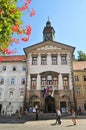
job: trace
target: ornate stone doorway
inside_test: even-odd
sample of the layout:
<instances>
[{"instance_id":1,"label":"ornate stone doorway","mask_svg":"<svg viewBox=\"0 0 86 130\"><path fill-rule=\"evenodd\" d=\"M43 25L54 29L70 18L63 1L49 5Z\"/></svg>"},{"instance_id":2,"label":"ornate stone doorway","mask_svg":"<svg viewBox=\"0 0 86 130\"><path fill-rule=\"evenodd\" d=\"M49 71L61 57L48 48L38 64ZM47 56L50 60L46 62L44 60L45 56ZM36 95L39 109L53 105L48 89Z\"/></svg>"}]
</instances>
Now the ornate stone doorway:
<instances>
[{"instance_id":1,"label":"ornate stone doorway","mask_svg":"<svg viewBox=\"0 0 86 130\"><path fill-rule=\"evenodd\" d=\"M55 112L55 100L52 96L51 98L51 95L50 95L46 97L45 100L45 112L49 112L50 113Z\"/></svg>"}]
</instances>

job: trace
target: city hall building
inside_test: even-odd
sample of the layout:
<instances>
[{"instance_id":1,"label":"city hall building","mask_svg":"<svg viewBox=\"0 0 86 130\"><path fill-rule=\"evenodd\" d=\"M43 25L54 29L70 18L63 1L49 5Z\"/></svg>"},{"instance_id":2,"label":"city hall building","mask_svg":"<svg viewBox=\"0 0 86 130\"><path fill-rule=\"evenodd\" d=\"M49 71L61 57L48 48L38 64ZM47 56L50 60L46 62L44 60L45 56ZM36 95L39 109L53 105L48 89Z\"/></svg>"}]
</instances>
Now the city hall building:
<instances>
[{"instance_id":1,"label":"city hall building","mask_svg":"<svg viewBox=\"0 0 86 130\"><path fill-rule=\"evenodd\" d=\"M35 107L37 104L40 110L40 111L49 112L55 112L56 107L63 108L66 110L70 111L71 107L74 106L74 101L73 84L74 86L73 79L73 73L72 58L74 51L75 48L71 46L58 42L57 43L54 39L55 35L55 31L53 27L51 26L51 22L48 20L46 23L46 25L43 30L43 41L35 44L26 48L24 48L25 55L9 56L7 56L3 57L3 61L0 64L0 112L2 113L4 109L6 115L9 111L9 107L11 109L12 113L14 113L22 108L27 107L28 110L30 106L31 107Z\"/></svg>"}]
</instances>

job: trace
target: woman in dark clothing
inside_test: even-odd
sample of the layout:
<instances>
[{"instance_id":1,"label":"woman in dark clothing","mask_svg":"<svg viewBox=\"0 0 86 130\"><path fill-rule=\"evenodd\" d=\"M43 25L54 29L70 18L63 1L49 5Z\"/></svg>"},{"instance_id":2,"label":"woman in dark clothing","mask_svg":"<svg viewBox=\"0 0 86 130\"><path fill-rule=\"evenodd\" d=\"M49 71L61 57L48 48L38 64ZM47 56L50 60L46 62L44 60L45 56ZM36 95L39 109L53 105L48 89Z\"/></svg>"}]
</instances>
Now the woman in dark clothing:
<instances>
[{"instance_id":1,"label":"woman in dark clothing","mask_svg":"<svg viewBox=\"0 0 86 130\"><path fill-rule=\"evenodd\" d=\"M36 109L36 120L38 120L38 115L39 111L40 110Z\"/></svg>"}]
</instances>

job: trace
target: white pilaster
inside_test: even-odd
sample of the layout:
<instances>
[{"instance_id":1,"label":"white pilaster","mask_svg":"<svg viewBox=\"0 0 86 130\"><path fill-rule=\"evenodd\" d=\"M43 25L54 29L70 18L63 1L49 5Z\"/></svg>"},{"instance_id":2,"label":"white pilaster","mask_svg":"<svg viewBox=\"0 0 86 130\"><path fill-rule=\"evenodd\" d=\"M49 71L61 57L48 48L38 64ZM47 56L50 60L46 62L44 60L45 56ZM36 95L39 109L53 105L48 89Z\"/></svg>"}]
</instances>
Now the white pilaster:
<instances>
[{"instance_id":1,"label":"white pilaster","mask_svg":"<svg viewBox=\"0 0 86 130\"><path fill-rule=\"evenodd\" d=\"M67 53L67 64L70 65L70 53Z\"/></svg>"},{"instance_id":2,"label":"white pilaster","mask_svg":"<svg viewBox=\"0 0 86 130\"><path fill-rule=\"evenodd\" d=\"M38 73L37 78L37 88L35 89L40 90L41 85L40 76Z\"/></svg>"},{"instance_id":3,"label":"white pilaster","mask_svg":"<svg viewBox=\"0 0 86 130\"><path fill-rule=\"evenodd\" d=\"M61 57L59 52L58 55L58 65L61 65Z\"/></svg>"},{"instance_id":4,"label":"white pilaster","mask_svg":"<svg viewBox=\"0 0 86 130\"><path fill-rule=\"evenodd\" d=\"M63 85L62 74L59 74L59 81L58 79L59 83L58 88L59 90L63 89Z\"/></svg>"},{"instance_id":5,"label":"white pilaster","mask_svg":"<svg viewBox=\"0 0 86 130\"><path fill-rule=\"evenodd\" d=\"M41 65L41 56L42 55L38 54L37 65Z\"/></svg>"},{"instance_id":6,"label":"white pilaster","mask_svg":"<svg viewBox=\"0 0 86 130\"><path fill-rule=\"evenodd\" d=\"M73 85L72 81L71 72L69 75L69 86L70 84L69 89L72 89L73 88L72 83Z\"/></svg>"},{"instance_id":7,"label":"white pilaster","mask_svg":"<svg viewBox=\"0 0 86 130\"><path fill-rule=\"evenodd\" d=\"M47 55L47 65L51 65L52 63L51 58L51 54L49 52Z\"/></svg>"}]
</instances>

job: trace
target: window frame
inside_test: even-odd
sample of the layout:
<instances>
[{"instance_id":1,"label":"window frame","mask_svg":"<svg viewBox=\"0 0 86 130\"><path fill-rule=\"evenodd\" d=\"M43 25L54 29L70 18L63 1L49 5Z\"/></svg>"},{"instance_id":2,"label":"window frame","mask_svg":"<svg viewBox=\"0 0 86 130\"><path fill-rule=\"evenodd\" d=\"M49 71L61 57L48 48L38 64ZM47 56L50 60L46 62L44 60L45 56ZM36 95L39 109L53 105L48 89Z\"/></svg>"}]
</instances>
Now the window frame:
<instances>
[{"instance_id":1,"label":"window frame","mask_svg":"<svg viewBox=\"0 0 86 130\"><path fill-rule=\"evenodd\" d=\"M56 55L52 55L52 65L57 65L57 59L58 59Z\"/></svg>"},{"instance_id":2,"label":"window frame","mask_svg":"<svg viewBox=\"0 0 86 130\"><path fill-rule=\"evenodd\" d=\"M31 87L32 89L36 89L37 83L37 76L31 76Z\"/></svg>"},{"instance_id":3,"label":"window frame","mask_svg":"<svg viewBox=\"0 0 86 130\"><path fill-rule=\"evenodd\" d=\"M37 65L37 56L32 56L32 65Z\"/></svg>"},{"instance_id":4,"label":"window frame","mask_svg":"<svg viewBox=\"0 0 86 130\"><path fill-rule=\"evenodd\" d=\"M69 84L69 76L67 75L63 75L62 77L63 79L63 83L64 89L68 88Z\"/></svg>"},{"instance_id":5,"label":"window frame","mask_svg":"<svg viewBox=\"0 0 86 130\"><path fill-rule=\"evenodd\" d=\"M66 65L67 63L67 55L61 55L61 63L62 65Z\"/></svg>"},{"instance_id":6,"label":"window frame","mask_svg":"<svg viewBox=\"0 0 86 130\"><path fill-rule=\"evenodd\" d=\"M47 56L45 55L43 56L42 54L41 59L41 65L47 65Z\"/></svg>"}]
</instances>

